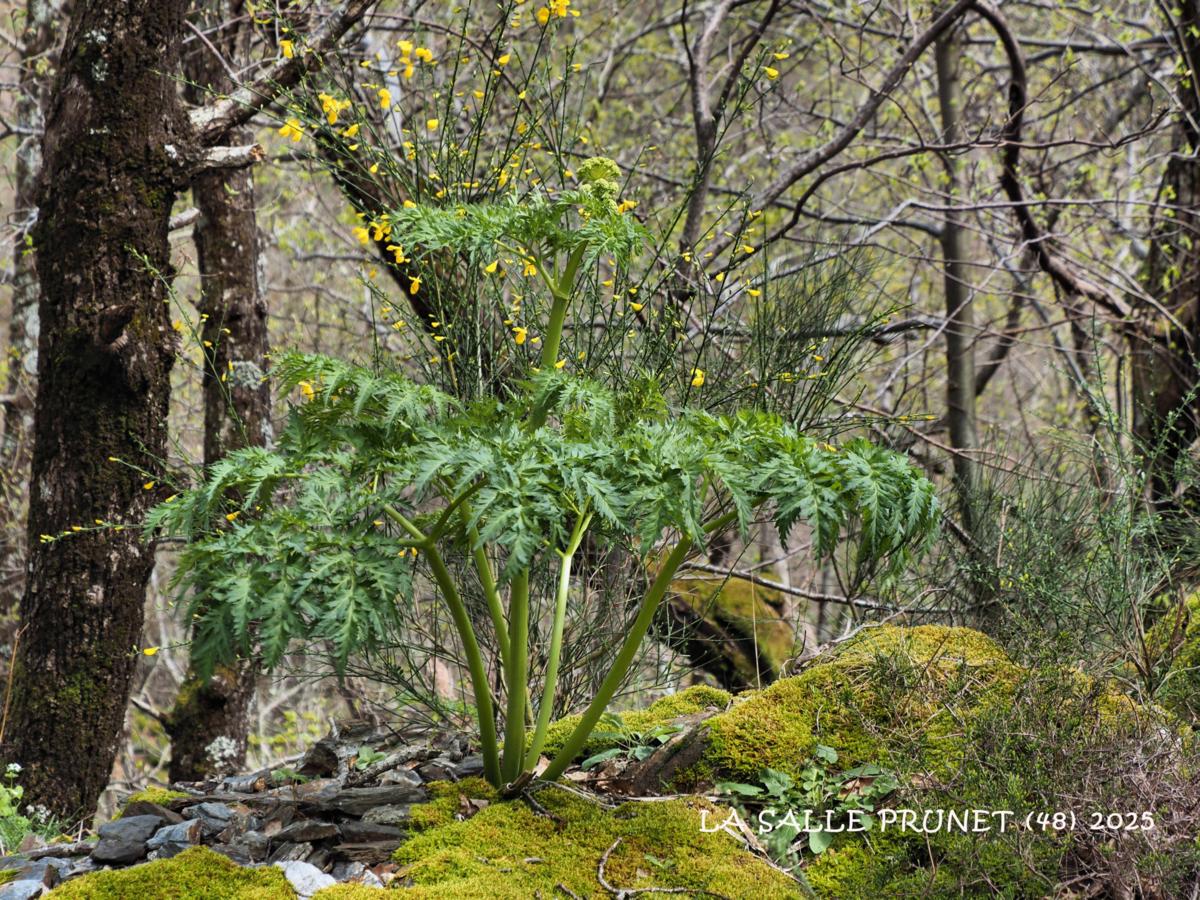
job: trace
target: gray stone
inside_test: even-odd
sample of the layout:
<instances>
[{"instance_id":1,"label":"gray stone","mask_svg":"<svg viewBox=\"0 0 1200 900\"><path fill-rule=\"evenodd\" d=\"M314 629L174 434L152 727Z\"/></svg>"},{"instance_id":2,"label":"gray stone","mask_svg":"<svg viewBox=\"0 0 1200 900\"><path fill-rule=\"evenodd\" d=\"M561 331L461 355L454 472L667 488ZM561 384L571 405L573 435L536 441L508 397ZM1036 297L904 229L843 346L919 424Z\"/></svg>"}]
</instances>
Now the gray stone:
<instances>
[{"instance_id":1,"label":"gray stone","mask_svg":"<svg viewBox=\"0 0 1200 900\"><path fill-rule=\"evenodd\" d=\"M398 784L375 787L349 788L344 789L327 799L323 798L312 804L317 808L323 810L334 810L347 815L362 816L371 810L381 806L408 803L418 803L428 801L428 795L421 785L407 784Z\"/></svg>"},{"instance_id":2,"label":"gray stone","mask_svg":"<svg viewBox=\"0 0 1200 900\"><path fill-rule=\"evenodd\" d=\"M305 860L313 853L313 844L304 842L302 843L284 843L279 845L269 858L269 862L273 863Z\"/></svg>"},{"instance_id":3,"label":"gray stone","mask_svg":"<svg viewBox=\"0 0 1200 900\"><path fill-rule=\"evenodd\" d=\"M177 824L185 818L179 813L164 806L144 800L140 800L127 804L123 809L123 818L145 815L155 815L162 819L165 824Z\"/></svg>"},{"instance_id":4,"label":"gray stone","mask_svg":"<svg viewBox=\"0 0 1200 900\"><path fill-rule=\"evenodd\" d=\"M301 900L306 900L318 891L337 883L335 879L309 863L298 861L282 861L274 864L282 870Z\"/></svg>"},{"instance_id":5,"label":"gray stone","mask_svg":"<svg viewBox=\"0 0 1200 900\"><path fill-rule=\"evenodd\" d=\"M258 831L246 831L234 844L240 846L253 861L262 861L267 857L270 840L267 836Z\"/></svg>"},{"instance_id":6,"label":"gray stone","mask_svg":"<svg viewBox=\"0 0 1200 900\"><path fill-rule=\"evenodd\" d=\"M441 781L454 780L457 774L455 765L445 756L441 756L418 767L416 771L424 781Z\"/></svg>"},{"instance_id":7,"label":"gray stone","mask_svg":"<svg viewBox=\"0 0 1200 900\"><path fill-rule=\"evenodd\" d=\"M384 888L383 881L362 863L358 862L342 862L334 865L331 874L337 882L358 884L370 887Z\"/></svg>"},{"instance_id":8,"label":"gray stone","mask_svg":"<svg viewBox=\"0 0 1200 900\"><path fill-rule=\"evenodd\" d=\"M415 771L405 768L397 768L384 773L379 779L381 784L386 785L395 785L408 786L414 788L419 788L423 783L425 779Z\"/></svg>"},{"instance_id":9,"label":"gray stone","mask_svg":"<svg viewBox=\"0 0 1200 900\"><path fill-rule=\"evenodd\" d=\"M42 895L46 887L41 881L23 879L10 882L0 887L0 900L32 900Z\"/></svg>"},{"instance_id":10,"label":"gray stone","mask_svg":"<svg viewBox=\"0 0 1200 900\"><path fill-rule=\"evenodd\" d=\"M340 836L339 827L335 824L313 820L301 820L288 825L272 837L275 842L312 842Z\"/></svg>"},{"instance_id":11,"label":"gray stone","mask_svg":"<svg viewBox=\"0 0 1200 900\"><path fill-rule=\"evenodd\" d=\"M158 830L147 843L147 849L151 851L152 858L157 859L170 858L200 842L203 831L203 826L200 820L189 820L184 822L164 827Z\"/></svg>"},{"instance_id":12,"label":"gray stone","mask_svg":"<svg viewBox=\"0 0 1200 900\"><path fill-rule=\"evenodd\" d=\"M382 805L371 809L361 816L363 822L384 825L404 825L411 819L412 804Z\"/></svg>"},{"instance_id":13,"label":"gray stone","mask_svg":"<svg viewBox=\"0 0 1200 900\"><path fill-rule=\"evenodd\" d=\"M405 831L392 825L350 820L341 825L341 835L344 841L355 844L389 840L401 841L405 835Z\"/></svg>"},{"instance_id":14,"label":"gray stone","mask_svg":"<svg viewBox=\"0 0 1200 900\"><path fill-rule=\"evenodd\" d=\"M128 864L142 859L147 853L147 842L165 823L158 815L140 815L138 816L126 816L100 826L99 831L100 839L91 855L98 862L107 863Z\"/></svg>"},{"instance_id":15,"label":"gray stone","mask_svg":"<svg viewBox=\"0 0 1200 900\"><path fill-rule=\"evenodd\" d=\"M454 768L454 774L459 779L482 776L484 770L483 759L480 755L464 757Z\"/></svg>"},{"instance_id":16,"label":"gray stone","mask_svg":"<svg viewBox=\"0 0 1200 900\"><path fill-rule=\"evenodd\" d=\"M186 819L193 819L202 822L204 834L211 835L218 834L226 828L234 818L235 813L229 806L223 803L205 802L184 809L183 814Z\"/></svg>"}]
</instances>

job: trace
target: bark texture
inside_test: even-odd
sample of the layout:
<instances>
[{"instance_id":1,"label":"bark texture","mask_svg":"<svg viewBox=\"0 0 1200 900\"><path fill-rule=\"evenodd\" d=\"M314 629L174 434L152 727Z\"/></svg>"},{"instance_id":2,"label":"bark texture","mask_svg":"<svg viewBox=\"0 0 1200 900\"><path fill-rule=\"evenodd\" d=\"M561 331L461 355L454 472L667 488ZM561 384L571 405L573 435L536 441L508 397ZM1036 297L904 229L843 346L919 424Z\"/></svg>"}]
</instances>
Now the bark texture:
<instances>
[{"instance_id":1,"label":"bark texture","mask_svg":"<svg viewBox=\"0 0 1200 900\"><path fill-rule=\"evenodd\" d=\"M77 0L46 122L35 242L40 283L38 379L28 533L31 551L21 610L22 625L3 758L22 764L27 799L66 817L88 816L108 779L121 732L129 684L139 652L145 588L153 563L153 549L142 541L136 524L159 495L149 488L165 456L169 376L175 349L165 288L170 276L168 221L179 177L177 161L188 131L174 80L187 0Z\"/></svg>"},{"instance_id":2,"label":"bark texture","mask_svg":"<svg viewBox=\"0 0 1200 900\"><path fill-rule=\"evenodd\" d=\"M212 465L231 450L253 445L266 446L271 440L270 395L265 373L268 349L267 308L260 280L260 256L252 169L201 172L192 183L193 198L200 214L193 231L201 288L202 338L207 349L203 380L205 466ZM190 671L166 723L172 749L169 773L171 781L193 781L239 769L245 762L249 718L258 668L250 659L219 669L210 680L201 681ZM196 26L208 35L208 41L195 41L184 61L189 100L201 105L215 93L229 93L235 86L228 72L249 58L251 31L239 0L210 0L194 18ZM229 135L230 144L251 143L250 133L241 131Z\"/></svg>"}]
</instances>

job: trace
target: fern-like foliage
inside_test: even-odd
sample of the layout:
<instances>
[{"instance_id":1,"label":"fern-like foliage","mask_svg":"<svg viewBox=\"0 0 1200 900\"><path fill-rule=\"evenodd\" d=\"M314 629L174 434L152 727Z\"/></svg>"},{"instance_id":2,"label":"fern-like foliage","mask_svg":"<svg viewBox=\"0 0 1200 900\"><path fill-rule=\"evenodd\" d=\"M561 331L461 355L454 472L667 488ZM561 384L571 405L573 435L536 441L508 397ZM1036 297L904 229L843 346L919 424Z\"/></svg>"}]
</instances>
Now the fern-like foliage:
<instances>
[{"instance_id":1,"label":"fern-like foliage","mask_svg":"<svg viewBox=\"0 0 1200 900\"><path fill-rule=\"evenodd\" d=\"M146 528L186 538L176 582L188 592L195 631L193 658L202 668L239 653L261 652L267 665L275 664L293 640L330 642L340 661L381 639L398 603L411 603L415 575L424 561L387 511L395 510L427 533L483 547L498 564L501 583L530 566L549 565L582 516L589 516L596 541L631 545L648 554L672 531L703 543L706 523L728 510L744 532L759 509L770 509L784 537L801 519L811 525L817 554L831 553L845 533L856 535L860 560L893 569L936 527L938 505L931 485L904 457L856 439L839 448L815 442L776 417L754 411L723 417L688 409L670 410L649 381L640 381L638 396L619 396L598 383L553 370L539 372L509 402L491 400L462 408L447 396L393 373L378 373L322 356L284 356L277 373L285 385L305 392L274 450L241 449L210 468L204 482L156 507ZM528 410L546 409L546 424L531 428Z\"/></svg>"}]
</instances>

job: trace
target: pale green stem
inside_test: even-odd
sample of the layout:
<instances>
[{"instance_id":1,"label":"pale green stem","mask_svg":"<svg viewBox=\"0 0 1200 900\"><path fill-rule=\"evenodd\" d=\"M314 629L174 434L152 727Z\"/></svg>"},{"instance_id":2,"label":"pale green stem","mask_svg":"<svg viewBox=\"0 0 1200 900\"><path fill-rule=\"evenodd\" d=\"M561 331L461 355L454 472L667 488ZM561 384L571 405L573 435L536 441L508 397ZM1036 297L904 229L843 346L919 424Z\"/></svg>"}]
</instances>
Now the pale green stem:
<instances>
[{"instance_id":1,"label":"pale green stem","mask_svg":"<svg viewBox=\"0 0 1200 900\"><path fill-rule=\"evenodd\" d=\"M502 787L494 713L486 668L467 610L459 595L450 573L437 549L416 526L391 505L384 505L384 512L421 544L434 577L448 606L466 656L479 722L481 748L486 779L496 788Z\"/></svg>"},{"instance_id":2,"label":"pale green stem","mask_svg":"<svg viewBox=\"0 0 1200 900\"><path fill-rule=\"evenodd\" d=\"M535 732L526 757L525 770L532 770L536 765L545 741L553 711L564 630L573 556L578 549L591 517L587 515L578 520L566 550L558 552L561 559L552 634Z\"/></svg>"},{"instance_id":3,"label":"pale green stem","mask_svg":"<svg viewBox=\"0 0 1200 900\"><path fill-rule=\"evenodd\" d=\"M507 693L507 699L502 774L506 782L511 783L520 776L524 757L525 719L528 691L529 571L527 567L514 576L510 584L509 624L510 646L508 664L505 668Z\"/></svg>"},{"instance_id":4,"label":"pale green stem","mask_svg":"<svg viewBox=\"0 0 1200 900\"><path fill-rule=\"evenodd\" d=\"M638 614L625 639L609 672L577 725L541 777L547 780L557 779L583 750L592 731L603 715L610 701L624 681L642 642L652 623L659 604L692 545L691 537L684 536L663 563L643 600ZM724 527L736 519L736 512L729 512L705 526L705 532L710 533Z\"/></svg>"}]
</instances>

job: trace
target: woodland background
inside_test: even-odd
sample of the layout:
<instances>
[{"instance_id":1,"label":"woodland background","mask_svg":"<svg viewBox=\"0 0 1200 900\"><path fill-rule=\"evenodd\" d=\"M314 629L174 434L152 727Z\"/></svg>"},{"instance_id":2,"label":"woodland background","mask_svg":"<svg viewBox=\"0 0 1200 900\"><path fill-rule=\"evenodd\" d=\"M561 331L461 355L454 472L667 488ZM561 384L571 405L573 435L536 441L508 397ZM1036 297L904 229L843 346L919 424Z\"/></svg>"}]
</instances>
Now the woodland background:
<instances>
[{"instance_id":1,"label":"woodland background","mask_svg":"<svg viewBox=\"0 0 1200 900\"><path fill-rule=\"evenodd\" d=\"M701 299L682 331L712 338L679 366L715 404L771 390L805 429L831 439L858 434L910 454L937 484L944 504L942 532L929 554L898 581L857 581L843 558L814 560L803 534L785 544L766 526L745 543L732 535L679 581L630 694L640 700L701 680L737 690L767 684L822 644L874 621L982 626L1022 662L1064 661L1114 677L1144 703L1162 699L1164 666L1144 639L1152 623L1184 612L1198 569L1193 443L1200 431L1196 354L1200 313L1200 83L1200 3L714 1L657 5L617 0L517 4L165 2L30 1L0 4L0 98L4 263L0 373L0 683L7 685L1 736L25 760L47 701L91 709L75 727L36 737L44 757L78 756L83 733L95 763L71 784L35 784L32 794L69 819L104 792L101 810L143 785L281 761L297 753L338 715L468 722L459 661L430 614L415 615L393 654L352 662L348 677L328 679L319 653L297 654L283 675L230 667L206 685L189 678L187 632L168 586L177 547L160 541L149 561L137 529L146 509L231 448L270 440L292 398L271 393L269 348L296 348L363 360L382 357L467 397L486 388L439 350L439 322L452 321L503 363L514 347L501 302L482 325L454 321L454 297L487 289L422 273L421 291L371 220L390 202L485 196L513 184L572 183L571 166L600 153L621 164L625 207L663 237L646 287L614 300L635 330L683 285ZM278 95L323 59L321 74L377 118L373 140L403 161L414 139L444 163L449 145L523 163L451 185L415 163L402 178L332 177L327 146L287 128L301 93ZM187 159L187 176L150 177L188 110L207 104L213 116L190 117L203 149ZM623 628L624 600L615 593L573 628L600 648ZM103 375L111 356L140 371L143 385L118 402ZM125 553L130 561L103 576L125 586L81 603L91 571ZM599 676L586 656L575 660L562 712ZM55 93L72 78L93 78L91 105L81 111ZM137 212L102 206L104 190L158 216L137 225ZM56 670L34 668L46 635L54 635ZM61 687L89 667L98 680L64 699ZM254 87L231 111L219 98L243 83ZM150 233L146 260L122 251ZM87 41L97 27L114 36L107 48ZM71 285L71 271L84 272L93 294ZM116 488L110 456L129 461ZM87 143L110 122L113 140Z\"/></svg>"}]
</instances>

